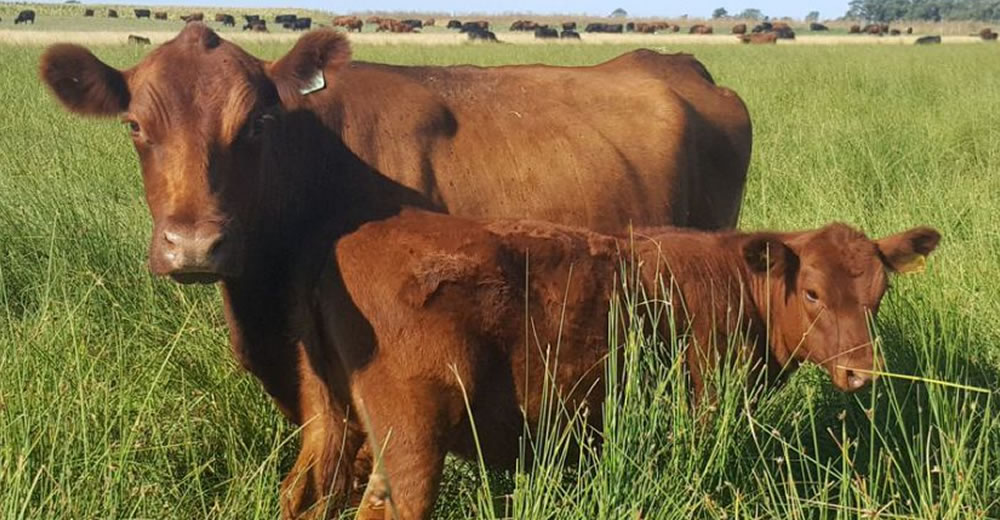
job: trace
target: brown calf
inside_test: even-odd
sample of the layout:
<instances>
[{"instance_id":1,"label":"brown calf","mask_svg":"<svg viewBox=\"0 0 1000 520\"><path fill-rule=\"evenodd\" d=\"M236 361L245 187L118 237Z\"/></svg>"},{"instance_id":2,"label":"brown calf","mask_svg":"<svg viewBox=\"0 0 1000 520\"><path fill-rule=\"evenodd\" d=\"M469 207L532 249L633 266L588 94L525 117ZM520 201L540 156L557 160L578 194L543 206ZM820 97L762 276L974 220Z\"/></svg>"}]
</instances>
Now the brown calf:
<instances>
[{"instance_id":1,"label":"brown calf","mask_svg":"<svg viewBox=\"0 0 1000 520\"><path fill-rule=\"evenodd\" d=\"M373 446L385 446L382 460L392 496L373 488L379 499L390 499L402 519L429 517L446 453L476 458L466 397L486 464L510 468L518 457L519 436L538 427L546 381L554 385L569 408L586 407L591 426L600 429L605 384L603 364L608 355L607 317L616 274L630 253L625 241L579 229L528 221L479 221L410 210L400 216L365 225L338 241L333 258L316 291L320 325L317 338L306 345L308 362L326 368L327 395L343 395L345 381L351 398L331 408L359 410L365 416ZM841 223L815 230L790 233L710 233L664 228L646 231L648 238L637 239L634 253L643 266L642 278L649 297L670 302L677 330L688 330L695 340L686 357L696 395L703 391L702 373L715 361L733 355L747 359L775 384L804 361L821 365L841 391L863 388L877 368L867 319L875 316L887 287L888 273L913 269L936 247L940 236L931 228L917 228L876 241ZM360 425L345 427L338 425L320 437L325 445L302 447L326 453L325 458L351 460L358 445ZM660 294L658 287L674 287L670 295Z\"/></svg>"},{"instance_id":2,"label":"brown calf","mask_svg":"<svg viewBox=\"0 0 1000 520\"><path fill-rule=\"evenodd\" d=\"M776 44L778 39L777 33L771 32L767 32L765 33L753 33L748 35L746 34L739 36L740 40L745 44Z\"/></svg>"}]
</instances>

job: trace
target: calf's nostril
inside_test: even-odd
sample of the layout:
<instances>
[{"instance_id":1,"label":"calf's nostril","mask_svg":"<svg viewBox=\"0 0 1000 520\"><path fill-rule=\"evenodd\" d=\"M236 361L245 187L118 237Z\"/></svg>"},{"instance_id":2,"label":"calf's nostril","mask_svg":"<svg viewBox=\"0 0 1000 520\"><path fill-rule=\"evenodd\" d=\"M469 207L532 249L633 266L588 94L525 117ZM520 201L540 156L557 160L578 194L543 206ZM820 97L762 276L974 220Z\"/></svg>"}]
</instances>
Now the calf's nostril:
<instances>
[{"instance_id":1,"label":"calf's nostril","mask_svg":"<svg viewBox=\"0 0 1000 520\"><path fill-rule=\"evenodd\" d=\"M171 231L164 231L163 238L166 243L170 245L177 245L181 238L179 234Z\"/></svg>"}]
</instances>

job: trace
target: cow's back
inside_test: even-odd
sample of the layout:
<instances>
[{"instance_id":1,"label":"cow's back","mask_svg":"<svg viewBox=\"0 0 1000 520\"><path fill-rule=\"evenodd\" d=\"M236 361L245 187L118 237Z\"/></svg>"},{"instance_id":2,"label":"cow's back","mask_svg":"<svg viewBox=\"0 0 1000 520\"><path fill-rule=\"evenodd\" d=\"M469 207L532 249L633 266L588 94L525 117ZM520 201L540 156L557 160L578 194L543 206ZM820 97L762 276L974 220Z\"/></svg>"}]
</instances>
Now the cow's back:
<instances>
[{"instance_id":1,"label":"cow's back","mask_svg":"<svg viewBox=\"0 0 1000 520\"><path fill-rule=\"evenodd\" d=\"M324 107L350 151L374 170L424 194L446 212L473 217L532 218L608 231L623 230L630 222L639 225L678 224L709 228L732 227L739 207L750 147L749 120L743 103L731 91L716 87L699 62L688 56L664 56L651 51L637 51L600 65L589 67L514 66L494 67L400 67L356 62L336 78L336 88L317 97L313 106Z\"/></svg>"}]
</instances>

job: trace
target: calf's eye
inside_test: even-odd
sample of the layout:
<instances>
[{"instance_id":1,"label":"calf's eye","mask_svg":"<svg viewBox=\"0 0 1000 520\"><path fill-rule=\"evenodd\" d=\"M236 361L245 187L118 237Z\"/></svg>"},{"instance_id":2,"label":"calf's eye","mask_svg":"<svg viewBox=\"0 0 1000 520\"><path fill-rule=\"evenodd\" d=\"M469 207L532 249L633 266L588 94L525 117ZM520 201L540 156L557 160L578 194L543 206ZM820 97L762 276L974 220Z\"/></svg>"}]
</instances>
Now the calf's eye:
<instances>
[{"instance_id":1,"label":"calf's eye","mask_svg":"<svg viewBox=\"0 0 1000 520\"><path fill-rule=\"evenodd\" d=\"M133 120L126 120L125 123L129 130L133 134L139 134L141 130L139 123Z\"/></svg>"},{"instance_id":2,"label":"calf's eye","mask_svg":"<svg viewBox=\"0 0 1000 520\"><path fill-rule=\"evenodd\" d=\"M808 302L813 303L817 303L819 298L816 292L812 290L806 290L804 294L805 294L805 298Z\"/></svg>"}]
</instances>

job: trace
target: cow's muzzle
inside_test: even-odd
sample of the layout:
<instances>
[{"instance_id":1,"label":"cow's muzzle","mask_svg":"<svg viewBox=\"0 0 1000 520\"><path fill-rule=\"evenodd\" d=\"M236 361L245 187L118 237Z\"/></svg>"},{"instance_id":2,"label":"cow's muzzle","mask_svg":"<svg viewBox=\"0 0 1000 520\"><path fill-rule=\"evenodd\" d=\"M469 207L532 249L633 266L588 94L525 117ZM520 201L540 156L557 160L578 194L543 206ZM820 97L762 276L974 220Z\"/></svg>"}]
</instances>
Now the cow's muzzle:
<instances>
[{"instance_id":1,"label":"cow's muzzle","mask_svg":"<svg viewBox=\"0 0 1000 520\"><path fill-rule=\"evenodd\" d=\"M150 250L150 267L153 273L159 276L168 276L180 283L214 283L224 277L237 275L238 271L230 242L222 225L207 223L196 226L182 227L170 227L154 232L154 238Z\"/></svg>"}]
</instances>

